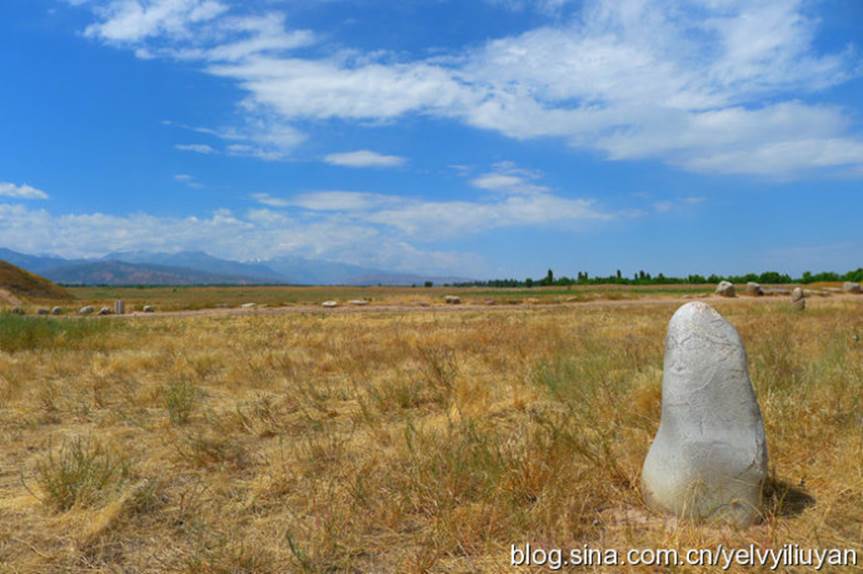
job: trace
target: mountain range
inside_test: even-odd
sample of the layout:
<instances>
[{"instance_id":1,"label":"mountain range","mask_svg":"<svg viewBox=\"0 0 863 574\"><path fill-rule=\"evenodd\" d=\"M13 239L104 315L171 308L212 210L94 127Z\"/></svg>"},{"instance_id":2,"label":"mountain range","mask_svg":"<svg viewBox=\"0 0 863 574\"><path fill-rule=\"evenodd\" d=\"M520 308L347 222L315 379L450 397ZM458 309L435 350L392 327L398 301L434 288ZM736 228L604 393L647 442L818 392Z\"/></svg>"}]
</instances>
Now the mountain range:
<instances>
[{"instance_id":1,"label":"mountain range","mask_svg":"<svg viewBox=\"0 0 863 574\"><path fill-rule=\"evenodd\" d=\"M393 272L343 263L310 259L294 256L283 256L264 261L244 262L221 259L199 251L183 251L172 253L159 253L139 251L115 252L100 258L68 259L53 255L30 255L0 247L0 259L38 274L60 284L72 285L221 285L285 284L306 285L399 285L421 284L428 280L438 284L468 281L459 277L437 277Z\"/></svg>"}]
</instances>

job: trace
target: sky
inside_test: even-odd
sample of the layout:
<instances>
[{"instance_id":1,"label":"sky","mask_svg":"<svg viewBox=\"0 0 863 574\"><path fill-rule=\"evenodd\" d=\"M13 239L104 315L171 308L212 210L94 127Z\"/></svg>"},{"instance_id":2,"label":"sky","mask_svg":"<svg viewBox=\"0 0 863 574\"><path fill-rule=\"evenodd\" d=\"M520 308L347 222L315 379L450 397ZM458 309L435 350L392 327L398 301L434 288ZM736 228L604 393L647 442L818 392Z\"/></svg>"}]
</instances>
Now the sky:
<instances>
[{"instance_id":1,"label":"sky","mask_svg":"<svg viewBox=\"0 0 863 574\"><path fill-rule=\"evenodd\" d=\"M28 253L94 258L111 252L200 250L227 259L256 260L291 254L393 270L481 278L542 276L549 267L559 275L649 272L669 275L851 269L863 266L863 6L858 0L399 0L2 0L0 15L0 246Z\"/></svg>"}]
</instances>

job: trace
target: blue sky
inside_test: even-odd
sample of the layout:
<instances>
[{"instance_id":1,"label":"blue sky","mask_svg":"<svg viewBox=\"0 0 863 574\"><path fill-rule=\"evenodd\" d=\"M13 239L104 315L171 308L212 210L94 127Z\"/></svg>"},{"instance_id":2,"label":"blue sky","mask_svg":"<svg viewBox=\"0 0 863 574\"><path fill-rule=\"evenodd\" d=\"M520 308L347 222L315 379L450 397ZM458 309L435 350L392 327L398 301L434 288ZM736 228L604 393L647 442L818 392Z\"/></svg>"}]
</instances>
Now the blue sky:
<instances>
[{"instance_id":1,"label":"blue sky","mask_svg":"<svg viewBox=\"0 0 863 574\"><path fill-rule=\"evenodd\" d=\"M169 251L192 248L240 261L292 254L397 270L485 277L541 275L550 266L560 274L649 271L669 274L852 269L863 265L863 4L856 0L674 0L662 3L639 0L283 0L4 0L0 13L0 246L28 252L90 257L130 249Z\"/></svg>"}]
</instances>

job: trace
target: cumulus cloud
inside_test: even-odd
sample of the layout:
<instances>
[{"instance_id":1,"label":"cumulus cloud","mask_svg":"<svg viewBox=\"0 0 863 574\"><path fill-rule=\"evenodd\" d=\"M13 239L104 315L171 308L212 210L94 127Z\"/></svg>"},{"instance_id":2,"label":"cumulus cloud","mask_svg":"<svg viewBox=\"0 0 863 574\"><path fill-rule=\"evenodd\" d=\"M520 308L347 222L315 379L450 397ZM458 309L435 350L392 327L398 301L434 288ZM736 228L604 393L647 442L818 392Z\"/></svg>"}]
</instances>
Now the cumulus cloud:
<instances>
[{"instance_id":1,"label":"cumulus cloud","mask_svg":"<svg viewBox=\"0 0 863 574\"><path fill-rule=\"evenodd\" d=\"M538 172L520 168L511 162L499 162L493 166L493 170L483 174L471 180L471 184L475 187L486 190L507 193L543 193L551 190L547 187L534 182L542 177Z\"/></svg>"},{"instance_id":2,"label":"cumulus cloud","mask_svg":"<svg viewBox=\"0 0 863 574\"><path fill-rule=\"evenodd\" d=\"M370 150L357 150L357 151L329 154L323 159L327 163L333 165L345 167L396 167L406 164L406 159L399 156L381 154Z\"/></svg>"},{"instance_id":3,"label":"cumulus cloud","mask_svg":"<svg viewBox=\"0 0 863 574\"><path fill-rule=\"evenodd\" d=\"M40 200L45 200L49 198L48 194L43 191L28 185L18 185L11 183L0 182L0 197L7 197L19 199Z\"/></svg>"},{"instance_id":4,"label":"cumulus cloud","mask_svg":"<svg viewBox=\"0 0 863 574\"><path fill-rule=\"evenodd\" d=\"M306 137L293 127L297 123L336 119L363 123L392 122L412 113L455 121L517 139L557 138L576 150L598 152L611 161L653 159L690 171L790 177L810 171L837 170L856 172L863 166L863 139L852 112L839 106L816 103L819 93L860 75L861 65L852 48L826 53L815 48L818 23L802 0L680 0L673 2L645 2L641 0L589 0L542 26L433 59L406 59L392 54L318 50L313 58L302 51L317 41L317 33L289 28L282 13L247 16L218 2L202 0L94 0L96 22L86 29L89 36L134 49L142 56L196 61L204 72L232 80L246 93L240 108L252 118L263 114L282 123L289 136L276 145L251 141L235 142L229 153L272 159L283 158ZM267 138L267 124L251 124L245 139ZM568 1L545 0L535 5L559 12ZM514 9L523 4L516 0L498 0ZM500 177L489 185L507 185Z\"/></svg>"}]
</instances>

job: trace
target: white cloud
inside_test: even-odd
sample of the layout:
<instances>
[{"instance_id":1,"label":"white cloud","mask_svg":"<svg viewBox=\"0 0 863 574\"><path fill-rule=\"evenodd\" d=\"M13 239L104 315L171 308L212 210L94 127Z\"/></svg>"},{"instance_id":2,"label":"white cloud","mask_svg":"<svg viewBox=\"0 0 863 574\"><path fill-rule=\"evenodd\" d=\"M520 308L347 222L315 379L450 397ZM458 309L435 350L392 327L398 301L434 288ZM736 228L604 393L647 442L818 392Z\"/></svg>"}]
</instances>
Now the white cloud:
<instances>
[{"instance_id":1,"label":"white cloud","mask_svg":"<svg viewBox=\"0 0 863 574\"><path fill-rule=\"evenodd\" d=\"M493 166L493 171L481 175L470 181L473 186L481 189L505 193L521 193L525 194L536 193L542 193L550 191L548 187L534 183L533 181L539 179L542 175L536 172L519 168L511 162L499 162Z\"/></svg>"},{"instance_id":2,"label":"white cloud","mask_svg":"<svg viewBox=\"0 0 863 574\"><path fill-rule=\"evenodd\" d=\"M306 138L292 124L334 119L368 123L393 122L406 115L418 114L456 121L518 139L557 137L575 149L601 153L610 160L654 159L687 170L789 177L816 170L859 171L862 165L860 126L848 109L815 103L820 92L858 76L863 68L852 49L823 54L815 46L818 23L802 0L682 0L660 3L641 0L586 0L571 17L553 19L550 24L433 59L408 59L385 53L334 52L317 58L298 54L318 39L311 31L287 29L283 15L238 16L220 3L200 0L103 1L87 34L131 46L143 55L196 61L206 73L233 80L247 94L240 106L248 118L267 117L267 122L250 122L230 153L273 159L285 157ZM280 122L285 136L279 143L265 143L272 120ZM558 13L568 1L542 0L532 5ZM513 7L526 4L516 0L496 0ZM501 178L486 184L506 186Z\"/></svg>"},{"instance_id":3,"label":"white cloud","mask_svg":"<svg viewBox=\"0 0 863 574\"><path fill-rule=\"evenodd\" d=\"M7 197L19 199L41 200L45 200L49 198L48 194L43 191L28 185L17 185L9 183L0 182L0 197Z\"/></svg>"},{"instance_id":4,"label":"white cloud","mask_svg":"<svg viewBox=\"0 0 863 574\"><path fill-rule=\"evenodd\" d=\"M325 156L324 161L329 164L338 166L349 167L396 167L406 164L406 159L398 156L381 154L370 150L358 150L353 152L333 153Z\"/></svg>"},{"instance_id":5,"label":"white cloud","mask_svg":"<svg viewBox=\"0 0 863 574\"><path fill-rule=\"evenodd\" d=\"M206 144L177 144L173 147L178 150L197 153L205 155L209 155L217 153L217 150L211 146Z\"/></svg>"},{"instance_id":6,"label":"white cloud","mask_svg":"<svg viewBox=\"0 0 863 574\"><path fill-rule=\"evenodd\" d=\"M198 189L204 187L194 176L187 174L174 174L174 180L178 182L186 185L189 187Z\"/></svg>"}]
</instances>

